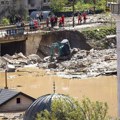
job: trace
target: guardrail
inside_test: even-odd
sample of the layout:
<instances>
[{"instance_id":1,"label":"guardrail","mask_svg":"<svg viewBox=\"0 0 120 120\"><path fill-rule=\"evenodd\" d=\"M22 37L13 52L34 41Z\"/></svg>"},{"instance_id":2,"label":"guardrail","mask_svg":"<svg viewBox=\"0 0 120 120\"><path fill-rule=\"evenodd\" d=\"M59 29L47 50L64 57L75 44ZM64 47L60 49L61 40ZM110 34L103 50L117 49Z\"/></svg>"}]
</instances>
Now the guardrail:
<instances>
[{"instance_id":1,"label":"guardrail","mask_svg":"<svg viewBox=\"0 0 120 120\"><path fill-rule=\"evenodd\" d=\"M46 23L45 22L41 22L40 25L39 24L37 28L33 28L35 27L28 25L30 24L25 24L24 27L17 27L16 25L4 26L0 27L0 43L6 43L16 41L20 41L27 40L28 36L28 33L31 31L39 30L45 27L46 25Z\"/></svg>"},{"instance_id":2,"label":"guardrail","mask_svg":"<svg viewBox=\"0 0 120 120\"><path fill-rule=\"evenodd\" d=\"M27 38L29 32L32 31L39 30L45 27L46 25L46 23L45 22L41 22L40 25L37 26L37 28L34 28L34 26L30 26L29 24L25 24L24 27L17 27L16 25L4 26L0 27L0 43L4 42L13 41L19 40L23 40Z\"/></svg>"}]
</instances>

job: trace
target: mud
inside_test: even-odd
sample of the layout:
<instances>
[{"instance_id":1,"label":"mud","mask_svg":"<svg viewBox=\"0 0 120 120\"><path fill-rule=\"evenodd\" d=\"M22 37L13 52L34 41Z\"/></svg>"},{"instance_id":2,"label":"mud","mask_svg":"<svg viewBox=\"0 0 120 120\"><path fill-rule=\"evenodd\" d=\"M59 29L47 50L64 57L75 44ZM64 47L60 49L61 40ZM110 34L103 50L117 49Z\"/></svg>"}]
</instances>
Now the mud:
<instances>
[{"instance_id":1,"label":"mud","mask_svg":"<svg viewBox=\"0 0 120 120\"><path fill-rule=\"evenodd\" d=\"M35 68L25 68L20 70L22 72L8 73L8 85L9 89L12 89L24 92L25 93L32 96L32 97L37 98L43 95L53 93L53 81L55 81L56 87L56 93L66 94L69 95L79 101L85 97L87 97L91 99L91 101L100 101L107 102L107 103L109 107L108 114L112 116L117 116L117 81L116 76L102 76L93 78L83 79L67 79L55 76L53 76L49 75L49 71L47 72L41 69ZM4 72L1 72L0 75L0 88L4 88Z\"/></svg>"}]
</instances>

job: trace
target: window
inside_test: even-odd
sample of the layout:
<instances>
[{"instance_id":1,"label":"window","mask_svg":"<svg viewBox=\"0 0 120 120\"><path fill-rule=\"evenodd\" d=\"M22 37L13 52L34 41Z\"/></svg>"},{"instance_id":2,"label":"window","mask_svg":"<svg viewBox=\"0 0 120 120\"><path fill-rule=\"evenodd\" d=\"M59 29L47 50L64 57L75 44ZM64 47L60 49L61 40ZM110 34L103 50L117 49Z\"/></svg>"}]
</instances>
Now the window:
<instances>
[{"instance_id":1,"label":"window","mask_svg":"<svg viewBox=\"0 0 120 120\"><path fill-rule=\"evenodd\" d=\"M9 3L9 1L6 1L7 6Z\"/></svg>"},{"instance_id":2,"label":"window","mask_svg":"<svg viewBox=\"0 0 120 120\"><path fill-rule=\"evenodd\" d=\"M13 0L12 3L15 4L16 4L16 0Z\"/></svg>"},{"instance_id":3,"label":"window","mask_svg":"<svg viewBox=\"0 0 120 120\"><path fill-rule=\"evenodd\" d=\"M44 0L44 3L46 3L46 0Z\"/></svg>"},{"instance_id":4,"label":"window","mask_svg":"<svg viewBox=\"0 0 120 120\"><path fill-rule=\"evenodd\" d=\"M1 5L4 5L4 1L1 1Z\"/></svg>"},{"instance_id":5,"label":"window","mask_svg":"<svg viewBox=\"0 0 120 120\"><path fill-rule=\"evenodd\" d=\"M21 103L21 99L19 98L17 98L16 101L17 104L20 104Z\"/></svg>"}]
</instances>

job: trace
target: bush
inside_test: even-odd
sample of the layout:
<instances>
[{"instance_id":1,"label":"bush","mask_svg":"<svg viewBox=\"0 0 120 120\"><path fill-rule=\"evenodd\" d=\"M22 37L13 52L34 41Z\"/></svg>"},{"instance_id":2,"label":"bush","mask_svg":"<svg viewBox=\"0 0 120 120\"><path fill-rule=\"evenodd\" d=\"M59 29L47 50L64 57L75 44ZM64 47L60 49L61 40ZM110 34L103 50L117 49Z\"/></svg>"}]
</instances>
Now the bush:
<instances>
[{"instance_id":1,"label":"bush","mask_svg":"<svg viewBox=\"0 0 120 120\"><path fill-rule=\"evenodd\" d=\"M116 28L114 27L110 28L112 27L104 27L100 28L94 28L96 29L82 31L82 32L84 35L88 40L92 39L96 40L100 40L104 39L107 35L114 34L116 34Z\"/></svg>"},{"instance_id":2,"label":"bush","mask_svg":"<svg viewBox=\"0 0 120 120\"><path fill-rule=\"evenodd\" d=\"M94 29L82 31L82 33L85 37L87 40L87 42L92 48L97 49L106 49L111 47L111 43L115 43L114 44L116 47L116 42L115 41L117 40L113 39L110 43L107 39L106 41L106 36L108 35L112 35L116 34L116 28L114 27L110 28L112 27L105 27L99 28L99 27Z\"/></svg>"},{"instance_id":3,"label":"bush","mask_svg":"<svg viewBox=\"0 0 120 120\"><path fill-rule=\"evenodd\" d=\"M3 18L1 22L3 25L9 25L10 23L9 19L5 18Z\"/></svg>"},{"instance_id":4,"label":"bush","mask_svg":"<svg viewBox=\"0 0 120 120\"><path fill-rule=\"evenodd\" d=\"M70 101L64 101L60 99L54 100L52 104L51 110L50 112L46 110L42 111L41 112L37 114L37 116L36 120L108 120L107 113L108 108L107 103L97 102L99 101L93 102L92 102L87 98L84 99L79 103L76 101L72 99L71 103Z\"/></svg>"}]
</instances>

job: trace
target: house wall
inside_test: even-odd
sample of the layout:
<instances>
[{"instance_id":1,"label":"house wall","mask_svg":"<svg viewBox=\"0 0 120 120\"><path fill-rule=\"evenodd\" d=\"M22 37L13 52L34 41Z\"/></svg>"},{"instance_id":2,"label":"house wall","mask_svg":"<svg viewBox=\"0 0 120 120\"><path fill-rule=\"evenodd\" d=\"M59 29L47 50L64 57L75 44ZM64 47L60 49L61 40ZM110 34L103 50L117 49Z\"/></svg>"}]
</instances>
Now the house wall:
<instances>
[{"instance_id":1,"label":"house wall","mask_svg":"<svg viewBox=\"0 0 120 120\"><path fill-rule=\"evenodd\" d=\"M18 96L11 100L5 104L1 106L0 107L0 112L7 112L18 111L22 111L26 110L33 101L30 99L22 95L18 95ZM16 101L17 98L20 98L21 99L21 103L17 104Z\"/></svg>"},{"instance_id":2,"label":"house wall","mask_svg":"<svg viewBox=\"0 0 120 120\"><path fill-rule=\"evenodd\" d=\"M50 1L48 0L0 0L0 14L9 14L7 13L9 6L11 8L12 7L17 10L18 9L20 9L22 7L26 9L27 11L36 9L37 10L42 10L40 9L44 6L49 6L50 5Z\"/></svg>"}]
</instances>

